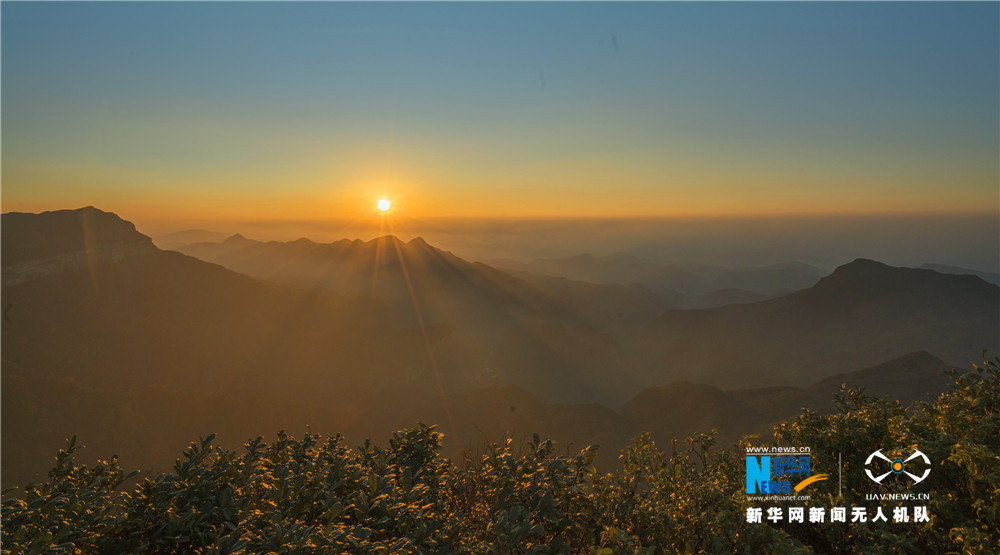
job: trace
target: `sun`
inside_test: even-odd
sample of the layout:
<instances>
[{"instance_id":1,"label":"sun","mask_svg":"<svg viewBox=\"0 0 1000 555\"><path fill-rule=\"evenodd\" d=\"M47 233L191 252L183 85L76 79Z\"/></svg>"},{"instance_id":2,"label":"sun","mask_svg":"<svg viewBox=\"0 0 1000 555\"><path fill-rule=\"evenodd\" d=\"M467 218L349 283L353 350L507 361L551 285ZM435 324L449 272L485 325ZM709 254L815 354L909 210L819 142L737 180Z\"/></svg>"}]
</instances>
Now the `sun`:
<instances>
[{"instance_id":1,"label":"sun","mask_svg":"<svg viewBox=\"0 0 1000 555\"><path fill-rule=\"evenodd\" d=\"M391 201L383 198L377 201L377 207L379 211L384 212L388 211L391 207Z\"/></svg>"}]
</instances>

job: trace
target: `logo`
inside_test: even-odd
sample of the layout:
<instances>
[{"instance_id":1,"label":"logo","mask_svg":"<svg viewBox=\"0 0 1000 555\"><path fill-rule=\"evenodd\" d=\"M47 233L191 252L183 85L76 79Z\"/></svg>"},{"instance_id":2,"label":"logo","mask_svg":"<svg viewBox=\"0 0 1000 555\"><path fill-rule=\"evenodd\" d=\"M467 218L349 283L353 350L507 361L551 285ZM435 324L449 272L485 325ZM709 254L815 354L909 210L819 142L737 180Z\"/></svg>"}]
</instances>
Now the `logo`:
<instances>
[{"instance_id":1,"label":"logo","mask_svg":"<svg viewBox=\"0 0 1000 555\"><path fill-rule=\"evenodd\" d=\"M747 449L746 460L746 493L750 495L756 494L775 495L798 493L812 483L829 478L827 474L812 474L810 448L760 447Z\"/></svg>"},{"instance_id":2,"label":"logo","mask_svg":"<svg viewBox=\"0 0 1000 555\"><path fill-rule=\"evenodd\" d=\"M898 459L891 459L884 455L879 449L869 455L865 463L865 471L869 478L875 482L881 484L884 479L891 475L905 474L916 483L923 481L929 474L931 470L929 458L919 450L915 450L912 455L904 460ZM918 476L906 470L907 464L915 459L922 459L927 466L923 471L922 475ZM870 467L876 458L880 459L888 463L888 471L882 474L876 476ZM886 470L886 464L876 461L875 465L883 467L877 471Z\"/></svg>"}]
</instances>

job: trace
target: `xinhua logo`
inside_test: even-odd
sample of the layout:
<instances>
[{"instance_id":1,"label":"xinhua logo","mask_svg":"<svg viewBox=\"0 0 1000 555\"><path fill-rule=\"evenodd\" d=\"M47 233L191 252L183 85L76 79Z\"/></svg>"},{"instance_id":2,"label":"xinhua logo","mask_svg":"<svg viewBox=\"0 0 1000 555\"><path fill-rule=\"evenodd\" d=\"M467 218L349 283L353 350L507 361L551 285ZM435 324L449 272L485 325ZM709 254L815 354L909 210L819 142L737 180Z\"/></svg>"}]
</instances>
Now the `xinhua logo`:
<instances>
[{"instance_id":1,"label":"xinhua logo","mask_svg":"<svg viewBox=\"0 0 1000 555\"><path fill-rule=\"evenodd\" d=\"M746 494L785 494L798 493L807 486L817 481L827 479L827 474L811 474L811 457L808 448L783 452L785 448L758 448L753 450L757 452L772 452L768 455L756 454L746 454Z\"/></svg>"},{"instance_id":2,"label":"xinhua logo","mask_svg":"<svg viewBox=\"0 0 1000 555\"><path fill-rule=\"evenodd\" d=\"M865 471L869 478L875 482L881 484L884 479L891 475L905 474L916 483L923 481L929 474L931 470L929 458L919 450L915 450L907 459L891 459L883 454L880 449L869 455L865 463ZM918 460L922 460L926 468L924 468L923 473L919 476L907 470L907 464L914 460L915 464ZM873 472L871 466L883 467ZM883 474L876 475L876 472L880 472L887 469ZM875 461L875 459L880 459L880 461Z\"/></svg>"}]
</instances>

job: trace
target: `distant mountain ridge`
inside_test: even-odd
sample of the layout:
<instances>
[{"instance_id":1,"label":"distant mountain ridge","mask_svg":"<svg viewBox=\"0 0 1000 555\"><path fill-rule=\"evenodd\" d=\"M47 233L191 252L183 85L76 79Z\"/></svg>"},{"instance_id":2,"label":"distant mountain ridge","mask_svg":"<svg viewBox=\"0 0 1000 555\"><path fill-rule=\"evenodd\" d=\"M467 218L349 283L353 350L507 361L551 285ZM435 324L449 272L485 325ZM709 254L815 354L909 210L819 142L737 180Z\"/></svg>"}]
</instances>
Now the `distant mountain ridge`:
<instances>
[{"instance_id":1,"label":"distant mountain ridge","mask_svg":"<svg viewBox=\"0 0 1000 555\"><path fill-rule=\"evenodd\" d=\"M510 312L518 321L539 320L535 313L544 313L544 319L587 325L616 334L631 332L667 307L653 292L641 286L589 283L565 279L502 271L483 263L467 261L449 252L435 248L418 236L407 243L391 235L366 241L345 239L330 243L317 243L305 238L287 242L250 240L239 233L218 242L205 242L176 246L177 251L259 278L307 287L319 287L347 295L372 295L400 308L400 321L412 325L414 308L409 297L412 288L425 323L446 321L454 325L477 327L496 318L496 313ZM473 298L488 298L492 307L475 302ZM437 290L436 296L425 294Z\"/></svg>"},{"instance_id":2,"label":"distant mountain ridge","mask_svg":"<svg viewBox=\"0 0 1000 555\"><path fill-rule=\"evenodd\" d=\"M200 243L179 248L181 252L257 278L295 286L335 292L339 295L360 300L373 299L383 306L396 326L443 324L474 354L476 371L498 384L515 383L539 394L548 391L559 400L612 402L627 395L631 388L639 387L631 377L630 362L614 339L606 334L615 331L617 322L601 327L600 320L617 311L613 307L637 304L633 292L589 286L580 291L564 285L536 285L482 263L468 261L432 246L419 237L406 242L390 235L366 241L345 239L331 243L316 243L304 238L289 242L259 242L235 234L220 243ZM592 302L603 292L615 298L610 307L593 306Z\"/></svg>"},{"instance_id":3,"label":"distant mountain ridge","mask_svg":"<svg viewBox=\"0 0 1000 555\"><path fill-rule=\"evenodd\" d=\"M843 387L862 388L867 395L898 401L905 406L917 400L930 400L946 391L951 381L946 372L950 367L928 352L914 352L871 367L825 378L802 388L789 386L728 390L710 385L681 381L650 387L638 392L617 409L596 405L551 403L517 386L489 388L462 394L450 407L466 438L479 434L493 440L507 433L523 438L534 432L558 436L577 445L600 444L599 465L614 466L617 454L632 437L648 432L659 445L716 428L719 442L724 445L737 441L743 434L753 433L770 439L773 424L798 415L804 408L827 414L835 411L834 395ZM427 420L442 422L448 419L445 408L429 403L417 403L412 412ZM404 419L384 423L388 430L406 424Z\"/></svg>"},{"instance_id":4,"label":"distant mountain ridge","mask_svg":"<svg viewBox=\"0 0 1000 555\"><path fill-rule=\"evenodd\" d=\"M662 441L674 437L680 438L713 428L718 429L724 440L735 441L743 434L754 433L767 437L773 424L791 417L806 409L827 413L835 411L833 398L843 387L860 388L868 395L900 401L904 406L918 400L929 400L946 391L951 381L946 373L951 367L929 353L922 351L908 354L871 367L828 377L802 388L788 386L725 390L714 386L683 381L645 389L622 406L620 413L634 430L652 432L655 440Z\"/></svg>"},{"instance_id":5,"label":"distant mountain ridge","mask_svg":"<svg viewBox=\"0 0 1000 555\"><path fill-rule=\"evenodd\" d=\"M985 272L952 266L939 264L924 264L919 268L933 270L942 273L960 275L974 275L986 281L995 285L1000 285L1000 274L993 272Z\"/></svg>"},{"instance_id":6,"label":"distant mountain ridge","mask_svg":"<svg viewBox=\"0 0 1000 555\"><path fill-rule=\"evenodd\" d=\"M557 259L537 259L524 263L509 260L497 262L501 268L515 270L540 275L563 277L587 282L626 285L639 283L658 291L684 291L695 287L704 278L687 270L671 266L660 265L649 260L620 253L604 256L595 256L591 254L583 254Z\"/></svg>"},{"instance_id":7,"label":"distant mountain ridge","mask_svg":"<svg viewBox=\"0 0 1000 555\"><path fill-rule=\"evenodd\" d=\"M919 350L933 351L950 364L966 365L970 354L1000 349L1000 288L973 276L952 276L928 270L892 267L870 260L860 259L842 266L810 288L773 299L754 303L688 311L668 310L640 333L634 348L643 353L647 375L692 379L729 387L752 387L756 385L800 384Z\"/></svg>"},{"instance_id":8,"label":"distant mountain ridge","mask_svg":"<svg viewBox=\"0 0 1000 555\"><path fill-rule=\"evenodd\" d=\"M201 242L218 242L224 240L232 234L201 229L190 229L159 235L152 236L153 241L156 246L164 250L176 250L176 247Z\"/></svg>"},{"instance_id":9,"label":"distant mountain ridge","mask_svg":"<svg viewBox=\"0 0 1000 555\"><path fill-rule=\"evenodd\" d=\"M447 321L451 318L477 321L481 318L460 311L495 309L499 307L467 307L462 304L481 304L480 299L500 303L501 312L517 312L520 316L543 309L558 318L569 318L569 309L517 279L483 264L467 262L449 252L434 248L418 237L405 243L391 234L368 241L346 239L331 243L316 243L305 238L289 242L258 242L236 234L219 243L201 243L180 247L179 251L257 278L309 287L317 287L348 296L369 295L401 307L399 317L409 325L416 324L415 309L424 323ZM418 306L412 306L411 291Z\"/></svg>"},{"instance_id":10,"label":"distant mountain ridge","mask_svg":"<svg viewBox=\"0 0 1000 555\"><path fill-rule=\"evenodd\" d=\"M736 302L745 303L773 297L812 286L827 273L820 269L797 261L756 267L720 268L690 264L662 263L621 253L604 256L584 254L558 259L536 259L529 262L520 262L513 260L498 260L493 264L505 270L540 276L562 277L596 284L641 285L658 294L667 307L676 309L713 307Z\"/></svg>"}]
</instances>

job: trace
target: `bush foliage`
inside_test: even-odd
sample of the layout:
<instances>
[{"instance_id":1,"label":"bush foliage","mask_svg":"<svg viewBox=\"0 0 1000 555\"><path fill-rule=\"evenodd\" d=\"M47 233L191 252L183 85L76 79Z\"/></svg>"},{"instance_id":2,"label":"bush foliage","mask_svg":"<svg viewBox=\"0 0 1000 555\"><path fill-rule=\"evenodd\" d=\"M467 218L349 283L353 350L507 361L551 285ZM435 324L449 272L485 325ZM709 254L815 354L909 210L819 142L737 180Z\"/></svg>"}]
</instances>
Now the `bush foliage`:
<instances>
[{"instance_id":1,"label":"bush foliage","mask_svg":"<svg viewBox=\"0 0 1000 555\"><path fill-rule=\"evenodd\" d=\"M170 472L131 484L116 458L90 467L74 464L75 438L59 453L47 483L28 485L22 495L6 497L2 506L2 553L285 553L399 553L444 552L497 553L846 552L867 553L994 552L1000 544L1000 358L964 375L954 374L954 387L934 401L908 406L845 389L838 397L838 412L826 415L809 411L776 428L776 437L785 444L811 446L814 468L835 469L842 453L843 485L832 479L817 483L811 495L817 506L863 504L866 494L900 491L900 483L875 484L864 477L863 458L876 449L922 450L932 460L928 523L747 523L747 508L760 503L746 500L744 447L756 440L750 437L730 451L714 451L714 434L702 434L659 450L647 435L636 438L622 456L621 470L606 475L592 467L596 446L572 456L558 454L553 443L537 437L517 449L511 441L489 445L484 454L457 464L439 456L442 435L425 424L394 434L386 447L366 445L350 450L340 435L326 439L309 433L299 440L280 432L273 443L253 439L236 452L217 448L212 435L192 444Z\"/></svg>"}]
</instances>

